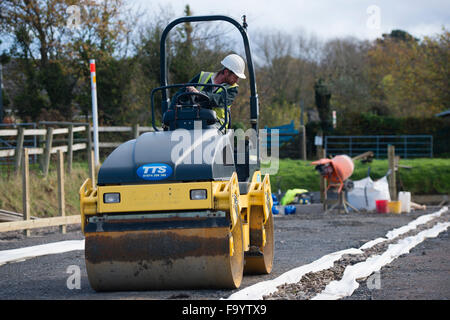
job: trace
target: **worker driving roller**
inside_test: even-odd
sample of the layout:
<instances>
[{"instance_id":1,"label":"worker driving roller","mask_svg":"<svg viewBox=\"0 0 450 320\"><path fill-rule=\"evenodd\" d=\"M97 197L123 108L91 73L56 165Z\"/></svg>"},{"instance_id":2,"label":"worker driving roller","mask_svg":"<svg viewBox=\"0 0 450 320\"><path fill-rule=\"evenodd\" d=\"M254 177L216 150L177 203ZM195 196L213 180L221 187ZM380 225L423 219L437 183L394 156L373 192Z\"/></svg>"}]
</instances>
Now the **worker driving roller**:
<instances>
[{"instance_id":1,"label":"worker driving roller","mask_svg":"<svg viewBox=\"0 0 450 320\"><path fill-rule=\"evenodd\" d=\"M144 133L116 148L103 163L95 180L87 179L80 188L80 209L83 232L85 236L85 263L90 285L96 291L181 289L186 288L206 288L235 289L240 286L244 274L269 274L273 268L274 248L271 183L269 174L261 174L258 152L255 163L250 163L250 150L243 152L244 164L238 162L239 151L232 148L233 131L224 129L229 123L229 107L237 93L237 82L239 78L245 79L244 68L248 67L250 126L258 133L258 100L255 77L246 27L226 15L180 17L172 22L162 31L160 54L160 86L152 90L150 95L153 132ZM169 31L179 24L201 21L220 21L232 23L241 33L246 54L246 63L236 54L227 55L222 61L223 69L218 72L202 72L189 83L167 85L168 66L165 46ZM154 94L161 92L161 128L156 126ZM219 145L218 152L210 152L210 137ZM183 88L170 101L169 89ZM174 132L182 128L181 133L193 133L188 140ZM212 160L197 163L197 158L203 161L203 154L208 154ZM231 154L230 161L224 158L224 154Z\"/></svg>"},{"instance_id":2,"label":"worker driving roller","mask_svg":"<svg viewBox=\"0 0 450 320\"><path fill-rule=\"evenodd\" d=\"M227 106L229 110L232 103L238 92L238 84L239 79L247 79L244 73L245 69L245 62L238 54L230 54L221 61L223 68L216 73L203 71L196 75L189 83L210 84L214 84L223 85L227 91ZM191 86L186 87L185 91L198 93L201 92L208 96L214 106L213 109L216 113L220 125L224 123L225 113L223 108L224 102L224 95L221 94L222 88L210 87L198 87Z\"/></svg>"}]
</instances>

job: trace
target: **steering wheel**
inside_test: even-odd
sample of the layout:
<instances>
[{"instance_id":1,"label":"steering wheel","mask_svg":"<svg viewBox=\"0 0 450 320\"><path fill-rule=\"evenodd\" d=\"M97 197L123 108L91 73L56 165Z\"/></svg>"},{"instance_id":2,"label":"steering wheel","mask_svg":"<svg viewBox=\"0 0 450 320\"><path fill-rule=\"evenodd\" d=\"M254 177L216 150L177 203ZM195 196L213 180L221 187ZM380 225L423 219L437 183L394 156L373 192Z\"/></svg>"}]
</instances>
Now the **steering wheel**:
<instances>
[{"instance_id":1,"label":"steering wheel","mask_svg":"<svg viewBox=\"0 0 450 320\"><path fill-rule=\"evenodd\" d=\"M177 105L188 105L192 106L196 104L203 108L211 108L211 99L205 94L201 92L183 92L178 95L177 94L176 101L175 99Z\"/></svg>"}]
</instances>

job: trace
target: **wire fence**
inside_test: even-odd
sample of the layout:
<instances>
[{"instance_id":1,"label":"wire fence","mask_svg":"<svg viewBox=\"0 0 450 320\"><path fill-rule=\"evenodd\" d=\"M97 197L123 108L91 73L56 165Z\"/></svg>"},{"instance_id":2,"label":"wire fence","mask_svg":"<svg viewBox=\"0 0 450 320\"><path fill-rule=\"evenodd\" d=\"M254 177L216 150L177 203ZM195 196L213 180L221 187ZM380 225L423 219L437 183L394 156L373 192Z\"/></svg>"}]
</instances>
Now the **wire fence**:
<instances>
[{"instance_id":1,"label":"wire fence","mask_svg":"<svg viewBox=\"0 0 450 320\"><path fill-rule=\"evenodd\" d=\"M433 135L388 135L368 136L326 136L324 146L327 153L333 155L342 154L346 154L352 157L368 151L374 151L374 158L388 158L388 146L391 145L395 146L396 154L401 156L403 159L414 158L433 158Z\"/></svg>"}]
</instances>

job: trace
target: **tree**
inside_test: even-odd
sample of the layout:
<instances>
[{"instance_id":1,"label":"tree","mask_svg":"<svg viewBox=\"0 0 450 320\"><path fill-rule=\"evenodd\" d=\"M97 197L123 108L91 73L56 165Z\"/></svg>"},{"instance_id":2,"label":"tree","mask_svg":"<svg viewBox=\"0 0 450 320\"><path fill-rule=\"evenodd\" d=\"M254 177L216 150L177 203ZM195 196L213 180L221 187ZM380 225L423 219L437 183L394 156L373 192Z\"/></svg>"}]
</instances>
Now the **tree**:
<instances>
[{"instance_id":1,"label":"tree","mask_svg":"<svg viewBox=\"0 0 450 320\"><path fill-rule=\"evenodd\" d=\"M328 134L332 131L331 112L331 104L330 106L331 95L332 95L330 90L323 79L319 79L316 83L314 87L315 93L315 98L316 104L319 114L321 125L322 130L324 134Z\"/></svg>"},{"instance_id":2,"label":"tree","mask_svg":"<svg viewBox=\"0 0 450 320\"><path fill-rule=\"evenodd\" d=\"M0 21L2 34L8 34L13 40L13 46L11 50L13 58L19 59L25 78L22 82L23 89L15 99L15 104L21 115L35 120L43 109L53 109L66 116L70 114L70 106L66 105L67 99L71 100L71 90L74 84L74 80L61 63L55 63L56 59L63 58L64 47L62 43L66 32L62 27L65 15L66 1L57 0L45 1L29 1L5 0L0 3Z\"/></svg>"},{"instance_id":3,"label":"tree","mask_svg":"<svg viewBox=\"0 0 450 320\"><path fill-rule=\"evenodd\" d=\"M449 66L449 32L445 30L442 35L436 38L427 38L420 42L405 33L398 32L393 36L385 36L374 43L368 53L369 59L369 73L371 84L372 94L378 101L377 106L383 106L387 113L396 116L430 117L439 112L448 108Z\"/></svg>"},{"instance_id":4,"label":"tree","mask_svg":"<svg viewBox=\"0 0 450 320\"><path fill-rule=\"evenodd\" d=\"M135 60L127 58L130 42L130 38L133 26L138 20L139 16L133 14L127 7L124 0L114 0L98 2L91 0L83 0L79 2L81 18L80 28L75 28L70 31L71 41L67 44L73 72L78 79L78 94L76 100L83 114L87 117L91 109L90 70L89 65L91 59L95 59L97 79L99 122L111 125L125 121L127 111L133 112L137 107L131 100L128 93L132 84L134 65Z\"/></svg>"},{"instance_id":5,"label":"tree","mask_svg":"<svg viewBox=\"0 0 450 320\"><path fill-rule=\"evenodd\" d=\"M263 32L257 33L255 40L257 49L254 53L254 61L261 61L256 66L256 77L258 81L258 88L260 103L260 120L261 126L272 126L285 124L293 120L299 126L300 118L300 100L302 100L312 107L314 98L313 86L315 73L315 62L311 60L306 60L310 57L306 56L304 50L307 45L307 41L300 36L295 39L290 35L280 31ZM301 44L301 48L296 47L297 42Z\"/></svg>"},{"instance_id":6,"label":"tree","mask_svg":"<svg viewBox=\"0 0 450 320\"><path fill-rule=\"evenodd\" d=\"M130 34L129 22L137 19L126 19L128 13L123 0L113 0L98 2L91 0L74 1L66 0L31 1L27 0L5 0L0 3L1 33L11 37L14 43L11 49L13 58L19 61L24 77L16 79L21 83L22 90L16 97L14 103L22 118L38 120L40 114L46 111L45 115L51 115L58 119L72 120L75 102L87 117L90 107L90 88L89 59L96 59L98 64L98 74L104 72L103 68L110 68L122 51L126 57L128 38ZM107 106L104 115L120 115L122 91L112 90L111 86L129 82L129 73L123 71L116 73L109 73L107 78L99 78L99 106ZM70 12L66 9L75 4L80 10L80 24L75 28L69 28L67 24ZM102 92L102 87L109 91Z\"/></svg>"},{"instance_id":7,"label":"tree","mask_svg":"<svg viewBox=\"0 0 450 320\"><path fill-rule=\"evenodd\" d=\"M384 38L386 40L391 40L399 42L401 41L406 42L411 42L416 41L414 42L419 42L419 39L414 37L406 31L398 29L394 29L396 30L392 30L390 34L382 34L383 40L381 39L377 40L383 42Z\"/></svg>"},{"instance_id":8,"label":"tree","mask_svg":"<svg viewBox=\"0 0 450 320\"><path fill-rule=\"evenodd\" d=\"M345 38L343 39L336 39L327 41L323 48L322 58L320 62L320 77L326 79L333 93L332 101L333 109L338 111L339 113L344 114L353 110L365 111L369 110L371 100L369 83L367 73L367 52L369 48L369 42L358 40L354 38Z\"/></svg>"},{"instance_id":9,"label":"tree","mask_svg":"<svg viewBox=\"0 0 450 320\"><path fill-rule=\"evenodd\" d=\"M200 71L195 69L194 57L193 56L195 50L193 42L193 27L190 22L187 22L180 26L176 30L176 37L170 51L170 71L172 76L171 78L174 83L181 83L186 82ZM184 13L186 17L192 15L189 5L186 5Z\"/></svg>"}]
</instances>

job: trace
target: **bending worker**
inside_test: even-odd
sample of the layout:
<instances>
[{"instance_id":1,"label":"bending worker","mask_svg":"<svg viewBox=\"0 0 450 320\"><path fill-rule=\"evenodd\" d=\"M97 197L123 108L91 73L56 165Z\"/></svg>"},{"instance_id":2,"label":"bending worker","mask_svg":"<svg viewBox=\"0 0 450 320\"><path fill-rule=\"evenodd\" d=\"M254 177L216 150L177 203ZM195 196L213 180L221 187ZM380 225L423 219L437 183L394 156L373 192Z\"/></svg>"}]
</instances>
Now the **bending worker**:
<instances>
[{"instance_id":1,"label":"bending worker","mask_svg":"<svg viewBox=\"0 0 450 320\"><path fill-rule=\"evenodd\" d=\"M209 84L216 84L223 85L227 91L227 99L228 105L227 105L229 112L232 103L238 92L238 83L239 78L246 79L244 72L245 70L245 62L238 54L230 54L221 61L223 68L219 71L215 73L202 71L191 80L190 83ZM211 100L214 106L213 109L216 113L218 119L221 124L223 124L225 120L225 114L223 107L219 107L220 105L224 106L224 95L220 92L224 89L215 87L196 87L190 86L185 88L187 92L198 92L200 91L208 96Z\"/></svg>"}]
</instances>

